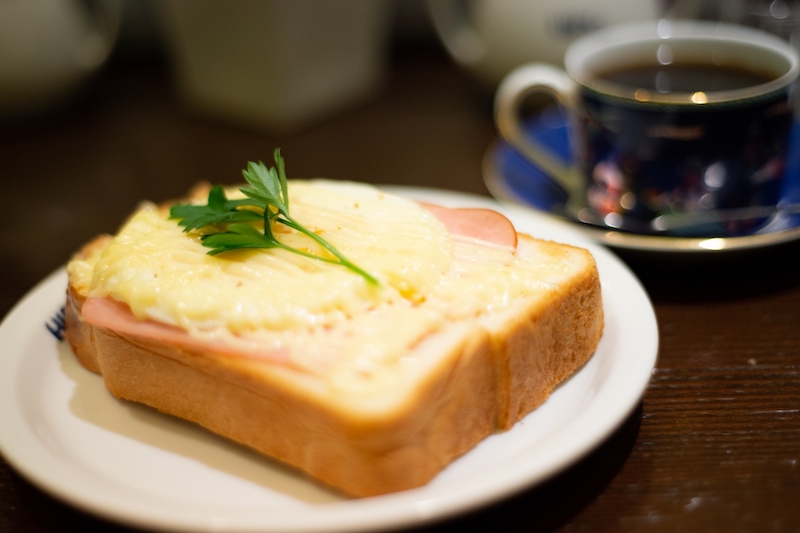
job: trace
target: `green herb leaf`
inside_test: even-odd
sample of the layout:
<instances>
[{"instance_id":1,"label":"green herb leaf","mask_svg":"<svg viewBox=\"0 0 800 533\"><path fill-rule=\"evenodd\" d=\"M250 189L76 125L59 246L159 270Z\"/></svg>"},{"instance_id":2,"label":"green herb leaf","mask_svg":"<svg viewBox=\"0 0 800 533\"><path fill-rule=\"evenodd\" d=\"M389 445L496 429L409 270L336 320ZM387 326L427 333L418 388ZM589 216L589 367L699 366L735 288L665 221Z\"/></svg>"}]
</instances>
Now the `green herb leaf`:
<instances>
[{"instance_id":1,"label":"green herb leaf","mask_svg":"<svg viewBox=\"0 0 800 533\"><path fill-rule=\"evenodd\" d=\"M247 198L239 200L228 200L221 185L212 187L209 193L206 205L176 205L170 209L170 219L178 219L185 232L204 228L225 226L226 230L207 234L201 237L204 246L210 247L209 256L229 251L251 248L280 248L300 255L343 266L360 275L373 285L379 285L378 280L368 273L348 260L342 253L320 236L304 226L289 215L289 200L285 164L278 148L274 153L276 167L268 168L261 162L250 162L242 174L249 185L239 189ZM277 240L272 231L272 223L281 223L311 238L334 256L334 258L319 256L287 246ZM263 233L247 222L264 221Z\"/></svg>"},{"instance_id":2,"label":"green herb leaf","mask_svg":"<svg viewBox=\"0 0 800 533\"><path fill-rule=\"evenodd\" d=\"M282 194L277 185L277 173L274 168L269 169L261 162L257 163L249 162L247 169L242 172L247 182L252 186L242 188L239 190L255 202L275 207L278 213L285 215L288 214L288 208L282 198Z\"/></svg>"},{"instance_id":3,"label":"green herb leaf","mask_svg":"<svg viewBox=\"0 0 800 533\"><path fill-rule=\"evenodd\" d=\"M236 200L227 200L222 186L213 186L208 195L207 205L175 205L170 210L170 219L179 219L178 224L184 228L184 232L202 228L209 225L214 225L229 222L240 222L261 220L263 215L252 210L240 210L236 208L247 205L261 207L250 199Z\"/></svg>"},{"instance_id":4,"label":"green herb leaf","mask_svg":"<svg viewBox=\"0 0 800 533\"><path fill-rule=\"evenodd\" d=\"M281 247L280 243L271 235L267 235L263 234L250 224L242 223L236 223L230 225L227 232L207 234L201 238L204 245L213 249L207 253L213 255L228 251L247 248L272 248Z\"/></svg>"}]
</instances>

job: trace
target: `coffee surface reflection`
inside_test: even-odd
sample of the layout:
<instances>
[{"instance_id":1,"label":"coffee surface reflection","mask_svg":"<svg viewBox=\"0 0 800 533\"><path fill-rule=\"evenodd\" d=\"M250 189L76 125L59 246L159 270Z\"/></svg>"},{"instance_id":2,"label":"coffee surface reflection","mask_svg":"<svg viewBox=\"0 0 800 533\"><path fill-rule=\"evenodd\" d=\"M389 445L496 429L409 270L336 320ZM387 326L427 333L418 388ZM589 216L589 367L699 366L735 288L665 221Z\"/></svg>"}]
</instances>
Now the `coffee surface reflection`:
<instances>
[{"instance_id":1,"label":"coffee surface reflection","mask_svg":"<svg viewBox=\"0 0 800 533\"><path fill-rule=\"evenodd\" d=\"M634 89L643 89L660 93L679 92L712 92L738 90L767 83L779 77L767 71L759 71L733 65L721 65L697 63L673 64L664 65L640 65L617 69L599 74L598 77L613 83Z\"/></svg>"}]
</instances>

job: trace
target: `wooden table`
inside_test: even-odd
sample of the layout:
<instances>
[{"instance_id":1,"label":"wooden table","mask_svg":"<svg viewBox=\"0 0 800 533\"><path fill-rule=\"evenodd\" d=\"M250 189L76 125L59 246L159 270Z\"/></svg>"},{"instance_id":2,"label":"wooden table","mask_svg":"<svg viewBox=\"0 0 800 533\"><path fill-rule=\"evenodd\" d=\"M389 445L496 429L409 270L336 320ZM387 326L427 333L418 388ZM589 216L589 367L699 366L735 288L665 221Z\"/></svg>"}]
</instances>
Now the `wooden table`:
<instances>
[{"instance_id":1,"label":"wooden table","mask_svg":"<svg viewBox=\"0 0 800 533\"><path fill-rule=\"evenodd\" d=\"M800 532L800 246L793 244L762 251L690 261L631 254L624 257L642 280L653 301L659 323L660 353L656 372L638 408L608 440L581 461L545 483L484 509L424 529L432 531L459 531L476 526L479 531L719 531ZM100 231L114 231L140 199L163 200L178 196L197 180L238 183L243 161L269 158L274 147L281 146L293 177L323 176L372 182L431 186L487 195L481 176L482 155L495 136L489 95L476 88L439 50L408 51L395 57L386 86L375 100L299 133L267 136L187 115L175 101L165 70L155 63L120 62L107 70L93 85L84 101L58 116L31 123L0 126L0 222L0 314L4 315L36 282L64 263L76 247ZM0 459L0 531L125 530L66 506L34 487Z\"/></svg>"}]
</instances>

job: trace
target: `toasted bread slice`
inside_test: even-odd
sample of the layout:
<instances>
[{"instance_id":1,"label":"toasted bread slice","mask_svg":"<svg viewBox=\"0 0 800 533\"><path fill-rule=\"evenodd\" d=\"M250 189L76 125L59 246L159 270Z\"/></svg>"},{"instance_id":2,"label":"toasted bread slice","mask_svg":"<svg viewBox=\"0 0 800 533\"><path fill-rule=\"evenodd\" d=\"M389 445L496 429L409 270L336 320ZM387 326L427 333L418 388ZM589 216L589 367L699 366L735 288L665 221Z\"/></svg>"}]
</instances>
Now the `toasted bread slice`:
<instances>
[{"instance_id":1,"label":"toasted bread slice","mask_svg":"<svg viewBox=\"0 0 800 533\"><path fill-rule=\"evenodd\" d=\"M91 270L113 238L103 235L85 246L70 262L66 335L83 366L102 375L109 390L119 398L136 401L193 422L297 468L316 479L354 496L370 496L421 486L495 430L506 430L547 399L554 387L587 361L598 344L604 326L599 276L592 256L585 250L517 234L515 256L521 260L559 266L542 273L542 290L501 307L449 323L425 334L381 376L380 386L337 386L324 371L314 372L278 357L248 358L186 336L180 329L148 320L137 319L125 304L91 296Z\"/></svg>"}]
</instances>

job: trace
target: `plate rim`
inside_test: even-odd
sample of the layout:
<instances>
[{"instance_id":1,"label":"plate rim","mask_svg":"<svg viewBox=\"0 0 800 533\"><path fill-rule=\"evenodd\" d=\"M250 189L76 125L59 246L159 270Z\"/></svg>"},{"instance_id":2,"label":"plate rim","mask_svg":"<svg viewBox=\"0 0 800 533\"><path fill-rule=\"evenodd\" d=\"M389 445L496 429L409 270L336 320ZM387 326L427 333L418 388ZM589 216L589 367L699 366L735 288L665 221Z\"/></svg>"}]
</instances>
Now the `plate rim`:
<instances>
[{"instance_id":1,"label":"plate rim","mask_svg":"<svg viewBox=\"0 0 800 533\"><path fill-rule=\"evenodd\" d=\"M322 505L334 512L324 513L311 523L292 521L273 525L243 521L223 524L230 531L270 531L274 530L315 531L354 531L384 529L427 524L440 521L470 510L489 505L510 495L539 484L577 461L599 445L624 422L639 402L645 391L657 359L659 339L655 314L646 292L632 272L616 256L577 233L566 231L567 240L576 241L592 251L601 267L615 270L622 280L636 291L635 297L647 305L648 313L639 317L653 331L638 357L636 381L625 391L627 395L610 418L585 421L592 429L591 438L572 444L569 453L561 453L548 469L539 469L534 477L523 469L503 463L505 477L495 475L489 480L482 480L479 491L465 483L461 488L422 502L416 498L425 497L425 487L372 498L339 501ZM112 508L98 504L96 498L63 490L63 481L50 479L36 467L25 463L9 443L8 432L0 432L0 451L11 466L44 491L86 512L116 522L137 527L154 528L164 527L176 530L198 530L196 521L186 523L173 516L148 517L134 516L124 509ZM380 186L386 190L407 196L441 200L460 205L492 206L512 217L528 219L532 225L536 220L535 214L503 206L495 200L466 193L424 187ZM8 327L49 290L65 276L63 266L34 286L12 309L0 323L0 340L9 336ZM9 361L10 357L6 352L0 367L21 363L24 353L16 354L17 360ZM572 430L575 420L558 426L555 433ZM7 399L17 387L11 386L0 392L0 399ZM575 419L588 416L585 405L575 415ZM9 407L3 402L0 406L0 415ZM209 530L218 529L220 524L209 524ZM7 426L8 420L1 418L0 426ZM552 228L557 233L564 233L564 228ZM361 513L357 521L352 521L352 515ZM472 472L465 476L469 479L479 474ZM620 361L616 361L613 370L619 370ZM548 435L551 448L555 441ZM42 327L42 334L50 335Z\"/></svg>"}]
</instances>

